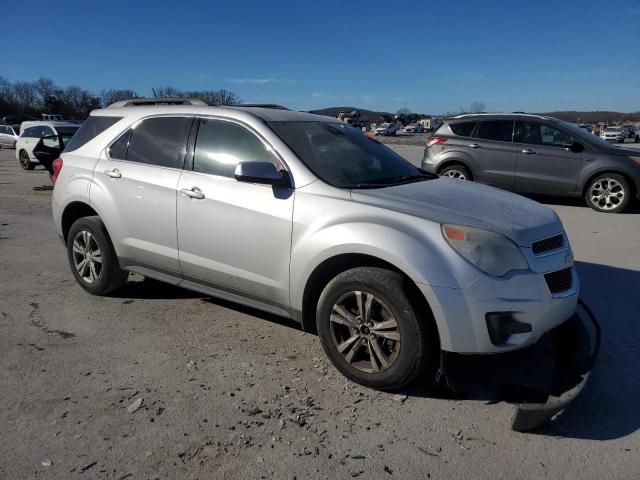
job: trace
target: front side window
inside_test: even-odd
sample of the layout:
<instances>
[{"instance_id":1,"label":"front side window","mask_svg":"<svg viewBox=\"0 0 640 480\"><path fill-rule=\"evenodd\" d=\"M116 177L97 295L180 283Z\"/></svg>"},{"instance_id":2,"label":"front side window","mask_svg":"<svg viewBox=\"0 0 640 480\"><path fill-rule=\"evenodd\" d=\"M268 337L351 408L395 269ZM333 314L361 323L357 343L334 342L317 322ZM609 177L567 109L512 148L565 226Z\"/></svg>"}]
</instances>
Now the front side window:
<instances>
[{"instance_id":1,"label":"front side window","mask_svg":"<svg viewBox=\"0 0 640 480\"><path fill-rule=\"evenodd\" d=\"M545 124L534 122L517 122L515 132L515 142L528 144L558 147L566 147L573 143L571 136L557 129Z\"/></svg>"},{"instance_id":2,"label":"front side window","mask_svg":"<svg viewBox=\"0 0 640 480\"><path fill-rule=\"evenodd\" d=\"M270 162L280 168L278 159L272 151L250 131L239 125L224 121L204 119L200 121L196 142L194 160L194 171L209 174L229 177L233 177L236 165L242 162Z\"/></svg>"},{"instance_id":3,"label":"front side window","mask_svg":"<svg viewBox=\"0 0 640 480\"><path fill-rule=\"evenodd\" d=\"M341 188L379 188L411 182L431 179L433 177L421 171L409 162L376 140L365 135L360 131L346 124L313 121L309 122L284 121L286 122L270 122L270 126L316 176L331 185Z\"/></svg>"},{"instance_id":4,"label":"front side window","mask_svg":"<svg viewBox=\"0 0 640 480\"><path fill-rule=\"evenodd\" d=\"M47 126L43 126L38 136L41 138L43 137L56 135L55 134L53 130L53 129Z\"/></svg>"},{"instance_id":5,"label":"front side window","mask_svg":"<svg viewBox=\"0 0 640 480\"><path fill-rule=\"evenodd\" d=\"M110 147L109 152L111 158L171 168L181 168L188 131L191 125L192 119L184 117L159 117L145 119L130 129L130 135L124 134Z\"/></svg>"},{"instance_id":6,"label":"front side window","mask_svg":"<svg viewBox=\"0 0 640 480\"><path fill-rule=\"evenodd\" d=\"M473 138L505 142L511 142L513 133L514 122L510 120L497 120L493 121L481 121Z\"/></svg>"}]
</instances>

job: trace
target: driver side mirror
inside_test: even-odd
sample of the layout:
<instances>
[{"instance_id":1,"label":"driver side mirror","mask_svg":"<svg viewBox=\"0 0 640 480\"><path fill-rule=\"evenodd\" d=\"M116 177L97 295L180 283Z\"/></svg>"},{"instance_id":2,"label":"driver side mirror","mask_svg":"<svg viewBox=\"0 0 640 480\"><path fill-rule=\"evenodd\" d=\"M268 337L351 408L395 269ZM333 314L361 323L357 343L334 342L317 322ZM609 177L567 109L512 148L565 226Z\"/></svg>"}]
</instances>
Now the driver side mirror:
<instances>
[{"instance_id":1,"label":"driver side mirror","mask_svg":"<svg viewBox=\"0 0 640 480\"><path fill-rule=\"evenodd\" d=\"M584 145L578 142L574 141L572 144L566 147L566 150L575 153L580 153L585 150L584 149Z\"/></svg>"},{"instance_id":2,"label":"driver side mirror","mask_svg":"<svg viewBox=\"0 0 640 480\"><path fill-rule=\"evenodd\" d=\"M288 186L289 184L288 176L285 172L281 172L276 169L275 165L269 162L241 162L236 167L234 173L235 180L242 182L262 184L284 186Z\"/></svg>"}]
</instances>

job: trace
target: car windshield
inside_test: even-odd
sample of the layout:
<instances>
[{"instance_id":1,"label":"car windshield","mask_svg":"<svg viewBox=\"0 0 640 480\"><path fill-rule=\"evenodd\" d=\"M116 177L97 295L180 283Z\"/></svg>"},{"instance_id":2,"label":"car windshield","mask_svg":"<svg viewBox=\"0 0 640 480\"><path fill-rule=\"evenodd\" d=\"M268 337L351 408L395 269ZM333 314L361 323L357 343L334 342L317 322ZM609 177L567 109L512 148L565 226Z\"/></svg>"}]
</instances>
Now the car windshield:
<instances>
[{"instance_id":1,"label":"car windshield","mask_svg":"<svg viewBox=\"0 0 640 480\"><path fill-rule=\"evenodd\" d=\"M348 125L324 122L293 122L270 122L271 127L317 177L333 186L341 188L378 188L434 178L437 176L425 173L385 146L354 128Z\"/></svg>"}]
</instances>

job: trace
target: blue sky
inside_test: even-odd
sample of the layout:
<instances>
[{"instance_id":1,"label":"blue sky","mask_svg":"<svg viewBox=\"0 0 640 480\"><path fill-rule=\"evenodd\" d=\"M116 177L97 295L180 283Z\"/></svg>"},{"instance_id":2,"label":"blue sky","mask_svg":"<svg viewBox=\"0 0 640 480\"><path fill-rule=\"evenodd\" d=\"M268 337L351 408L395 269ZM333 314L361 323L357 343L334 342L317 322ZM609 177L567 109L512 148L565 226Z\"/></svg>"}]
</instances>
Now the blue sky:
<instances>
[{"instance_id":1,"label":"blue sky","mask_svg":"<svg viewBox=\"0 0 640 480\"><path fill-rule=\"evenodd\" d=\"M61 86L76 85L98 92L104 88L132 88L142 95L151 95L151 87L172 86L181 89L230 89L246 102L279 103L296 109L347 106L393 111L405 106L415 112L445 113L481 100L490 111L545 111L566 109L640 111L640 0L473 1L459 0L454 2L369 0L227 1L121 1L91 2L11 1L4 4L0 37L13 53L4 54L0 75L12 81L49 77Z\"/></svg>"}]
</instances>

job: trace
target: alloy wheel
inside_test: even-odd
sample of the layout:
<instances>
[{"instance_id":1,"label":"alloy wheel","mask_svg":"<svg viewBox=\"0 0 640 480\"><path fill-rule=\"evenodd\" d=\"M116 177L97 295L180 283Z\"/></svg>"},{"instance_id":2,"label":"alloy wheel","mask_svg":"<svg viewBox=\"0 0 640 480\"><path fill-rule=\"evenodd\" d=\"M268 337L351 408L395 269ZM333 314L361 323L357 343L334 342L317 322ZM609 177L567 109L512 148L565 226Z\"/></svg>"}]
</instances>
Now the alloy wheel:
<instances>
[{"instance_id":1,"label":"alloy wheel","mask_svg":"<svg viewBox=\"0 0 640 480\"><path fill-rule=\"evenodd\" d=\"M72 248L74 265L78 274L82 280L88 284L94 284L100 278L102 271L102 254L94 236L88 230L81 230L76 235L73 240Z\"/></svg>"},{"instance_id":2,"label":"alloy wheel","mask_svg":"<svg viewBox=\"0 0 640 480\"><path fill-rule=\"evenodd\" d=\"M19 160L21 165L23 169L28 169L31 163L28 155L26 152L22 151L19 156Z\"/></svg>"},{"instance_id":3,"label":"alloy wheel","mask_svg":"<svg viewBox=\"0 0 640 480\"><path fill-rule=\"evenodd\" d=\"M456 169L450 169L443 173L442 176L446 176L448 177L462 180L466 180L466 176L464 172Z\"/></svg>"},{"instance_id":4,"label":"alloy wheel","mask_svg":"<svg viewBox=\"0 0 640 480\"><path fill-rule=\"evenodd\" d=\"M330 318L330 324L331 336L335 347L339 353L352 367L367 373L378 373L386 370L391 367L398 358L401 342L401 337L397 322L390 310L381 299L370 293L359 291L353 291L342 296L333 306Z\"/></svg>"},{"instance_id":5,"label":"alloy wheel","mask_svg":"<svg viewBox=\"0 0 640 480\"><path fill-rule=\"evenodd\" d=\"M589 197L592 204L603 210L612 210L618 207L622 203L625 198L625 188L617 180L610 178L602 178L592 184L589 193Z\"/></svg>"}]
</instances>

